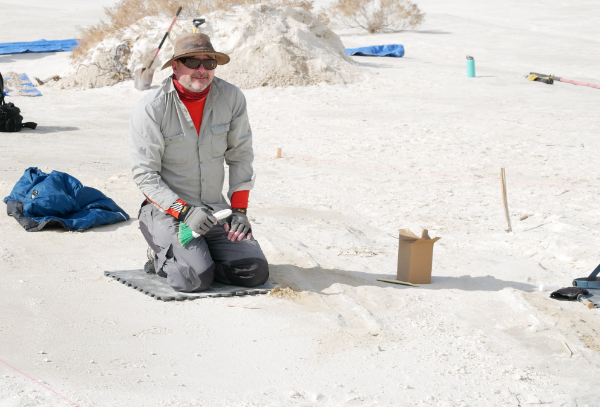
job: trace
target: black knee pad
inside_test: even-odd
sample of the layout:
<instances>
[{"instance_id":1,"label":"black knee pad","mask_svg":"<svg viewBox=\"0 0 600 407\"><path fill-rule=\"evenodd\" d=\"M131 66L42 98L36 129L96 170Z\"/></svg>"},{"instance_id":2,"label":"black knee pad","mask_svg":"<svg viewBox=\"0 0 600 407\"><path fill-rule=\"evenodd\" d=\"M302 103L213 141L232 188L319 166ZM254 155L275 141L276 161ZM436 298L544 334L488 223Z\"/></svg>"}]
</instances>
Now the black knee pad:
<instances>
[{"instance_id":1,"label":"black knee pad","mask_svg":"<svg viewBox=\"0 0 600 407\"><path fill-rule=\"evenodd\" d=\"M259 258L246 258L218 264L215 273L217 279L222 281L223 283L237 285L245 287L254 287L264 284L268 280L269 274L268 263L265 259Z\"/></svg>"}]
</instances>

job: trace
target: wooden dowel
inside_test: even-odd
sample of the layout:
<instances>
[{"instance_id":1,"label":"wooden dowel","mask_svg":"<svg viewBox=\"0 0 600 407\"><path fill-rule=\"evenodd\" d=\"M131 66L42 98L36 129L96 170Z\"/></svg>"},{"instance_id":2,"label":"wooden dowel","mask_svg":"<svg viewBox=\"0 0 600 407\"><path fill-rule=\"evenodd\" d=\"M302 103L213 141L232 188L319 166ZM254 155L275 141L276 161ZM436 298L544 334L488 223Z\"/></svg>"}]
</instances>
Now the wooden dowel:
<instances>
[{"instance_id":1,"label":"wooden dowel","mask_svg":"<svg viewBox=\"0 0 600 407\"><path fill-rule=\"evenodd\" d=\"M277 153L276 158L282 158L282 148L277 148Z\"/></svg>"},{"instance_id":2,"label":"wooden dowel","mask_svg":"<svg viewBox=\"0 0 600 407\"><path fill-rule=\"evenodd\" d=\"M406 285L415 287L419 287L419 285L414 284L406 282L398 281L399 280L383 279L377 279L377 281L385 282L390 283L398 284L402 285Z\"/></svg>"},{"instance_id":3,"label":"wooden dowel","mask_svg":"<svg viewBox=\"0 0 600 407\"><path fill-rule=\"evenodd\" d=\"M508 226L507 232L512 232L512 228L510 218L507 200L507 191L506 184L505 169L501 167L501 175L502 191L504 206L506 219Z\"/></svg>"},{"instance_id":4,"label":"wooden dowel","mask_svg":"<svg viewBox=\"0 0 600 407\"><path fill-rule=\"evenodd\" d=\"M582 299L581 301L586 307L590 309L594 308L594 303L586 299Z\"/></svg>"},{"instance_id":5,"label":"wooden dowel","mask_svg":"<svg viewBox=\"0 0 600 407\"><path fill-rule=\"evenodd\" d=\"M560 341L563 347L564 351L567 355L569 357L570 357L574 354L573 353L569 346L564 341Z\"/></svg>"}]
</instances>

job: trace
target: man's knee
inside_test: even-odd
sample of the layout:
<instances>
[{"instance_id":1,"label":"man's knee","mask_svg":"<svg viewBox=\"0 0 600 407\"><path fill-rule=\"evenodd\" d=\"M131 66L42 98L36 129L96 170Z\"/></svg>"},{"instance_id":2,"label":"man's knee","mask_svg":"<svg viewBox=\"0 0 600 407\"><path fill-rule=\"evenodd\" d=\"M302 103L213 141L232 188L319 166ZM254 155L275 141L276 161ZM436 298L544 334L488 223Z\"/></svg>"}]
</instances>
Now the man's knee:
<instances>
[{"instance_id":1,"label":"man's knee","mask_svg":"<svg viewBox=\"0 0 600 407\"><path fill-rule=\"evenodd\" d=\"M269 274L268 262L264 259L260 258L246 258L244 259L234 260L226 263L218 264L215 271L216 279L224 283L229 284L237 285L245 287L254 287L264 284L268 280Z\"/></svg>"},{"instance_id":2,"label":"man's knee","mask_svg":"<svg viewBox=\"0 0 600 407\"><path fill-rule=\"evenodd\" d=\"M190 265L174 258L167 261L162 269L166 274L168 284L176 291L183 292L200 292L208 289L214 280L215 272L215 265L213 262L207 269L205 264Z\"/></svg>"}]
</instances>

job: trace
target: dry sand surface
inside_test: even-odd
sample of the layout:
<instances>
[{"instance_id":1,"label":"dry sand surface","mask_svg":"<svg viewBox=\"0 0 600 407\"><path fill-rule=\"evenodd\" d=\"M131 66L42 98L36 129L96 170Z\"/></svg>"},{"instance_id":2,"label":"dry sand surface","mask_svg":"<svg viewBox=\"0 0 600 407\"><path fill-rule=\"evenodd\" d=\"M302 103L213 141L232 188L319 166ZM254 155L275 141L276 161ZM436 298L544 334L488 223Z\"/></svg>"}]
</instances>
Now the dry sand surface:
<instances>
[{"instance_id":1,"label":"dry sand surface","mask_svg":"<svg viewBox=\"0 0 600 407\"><path fill-rule=\"evenodd\" d=\"M407 48L404 59L353 58L371 79L348 84L246 89L253 132L258 177L249 212L255 233L271 264L271 280L285 288L274 295L162 303L102 276L105 270L140 269L147 249L135 219L138 194L129 174L128 116L141 96L130 81L97 90L64 90L42 86L40 98L13 97L26 119L40 123L38 129L0 135L0 196L5 197L27 166L66 172L111 197L133 217L131 221L76 234L57 230L27 233L9 216L0 216L0 358L80 406L525 406L599 406L600 310L548 299L548 294L533 291L539 282L569 286L573 278L587 275L600 262L600 169L596 163L600 148L600 90L560 83L551 86L523 79L530 70L600 84L600 15L596 1L548 1L543 5L520 2L423 0L419 3L428 16L419 31L368 36L352 30L336 30L346 47L400 42ZM378 283L376 278L395 278L398 228L421 229L443 238L435 244L433 283L416 288ZM62 19L74 2L56 1L52 9L31 7L0 34L0 41L32 40L28 26L43 27L44 39L73 38L73 26L93 20ZM67 406L71 403L0 362L0 407ZM0 69L46 78L67 69L67 54L0 56ZM499 178L500 167L506 167L513 233L506 233ZM466 79L465 55L475 56L478 78ZM22 3L2 1L0 6L16 8ZM274 158L277 147L283 148L284 159ZM99 3L93 7L99 20L103 13ZM563 341L573 351L569 358L563 348Z\"/></svg>"}]
</instances>

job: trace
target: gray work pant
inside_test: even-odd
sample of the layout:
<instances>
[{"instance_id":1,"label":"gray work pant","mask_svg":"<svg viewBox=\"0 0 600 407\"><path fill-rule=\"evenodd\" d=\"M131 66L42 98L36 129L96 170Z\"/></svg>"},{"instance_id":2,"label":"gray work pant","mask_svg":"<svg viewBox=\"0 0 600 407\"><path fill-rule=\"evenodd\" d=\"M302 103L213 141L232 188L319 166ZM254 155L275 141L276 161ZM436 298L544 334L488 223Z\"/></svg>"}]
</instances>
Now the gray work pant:
<instances>
[{"instance_id":1,"label":"gray work pant","mask_svg":"<svg viewBox=\"0 0 600 407\"><path fill-rule=\"evenodd\" d=\"M140 210L139 218L140 228L148 244L155 253L155 269L158 275L167 278L167 282L177 291L186 292L198 292L208 289L213 280L226 284L238 285L245 287L254 287L265 283L269 276L268 263L258 243L253 237L249 241L245 238L241 241L230 242L222 224L217 224L206 234L198 238L193 239L184 249L178 240L179 221L169 214L162 212L153 204L145 203Z\"/></svg>"}]
</instances>

